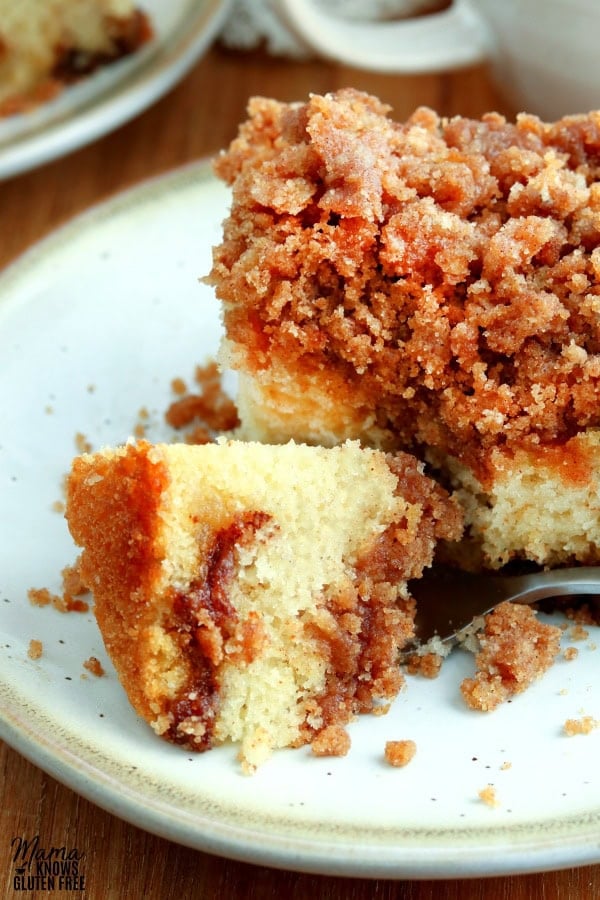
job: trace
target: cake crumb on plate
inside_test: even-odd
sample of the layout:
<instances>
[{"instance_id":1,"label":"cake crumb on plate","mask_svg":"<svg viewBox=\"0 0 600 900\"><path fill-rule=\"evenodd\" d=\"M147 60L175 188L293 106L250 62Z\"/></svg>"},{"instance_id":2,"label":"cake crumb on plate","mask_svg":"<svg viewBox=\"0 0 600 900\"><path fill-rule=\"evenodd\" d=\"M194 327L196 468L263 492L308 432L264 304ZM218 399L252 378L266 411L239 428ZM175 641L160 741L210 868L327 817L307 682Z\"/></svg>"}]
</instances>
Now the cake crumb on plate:
<instances>
[{"instance_id":1,"label":"cake crumb on plate","mask_svg":"<svg viewBox=\"0 0 600 900\"><path fill-rule=\"evenodd\" d=\"M83 667L92 674L97 677L101 677L105 675L105 671L102 665L96 656L91 656L83 662Z\"/></svg>"},{"instance_id":2,"label":"cake crumb on plate","mask_svg":"<svg viewBox=\"0 0 600 900\"><path fill-rule=\"evenodd\" d=\"M37 660L41 658L43 651L43 645L41 641L36 639L32 639L29 643L28 652L28 657L33 660Z\"/></svg>"},{"instance_id":3,"label":"cake crumb on plate","mask_svg":"<svg viewBox=\"0 0 600 900\"><path fill-rule=\"evenodd\" d=\"M404 767L413 759L416 753L416 743L412 740L403 740L386 741L384 755L388 764L394 767Z\"/></svg>"},{"instance_id":4,"label":"cake crumb on plate","mask_svg":"<svg viewBox=\"0 0 600 900\"><path fill-rule=\"evenodd\" d=\"M497 808L500 804L497 795L496 789L493 785L489 784L487 786L478 792L478 797L487 805L493 808Z\"/></svg>"},{"instance_id":5,"label":"cake crumb on plate","mask_svg":"<svg viewBox=\"0 0 600 900\"><path fill-rule=\"evenodd\" d=\"M342 725L334 724L326 727L318 734L311 744L312 753L318 756L346 756L350 749L351 741L347 731Z\"/></svg>"},{"instance_id":6,"label":"cake crumb on plate","mask_svg":"<svg viewBox=\"0 0 600 900\"><path fill-rule=\"evenodd\" d=\"M577 719L567 719L563 725L564 733L568 736L574 736L580 734L589 734L595 729L600 726L600 722L591 716L587 715Z\"/></svg>"}]
</instances>

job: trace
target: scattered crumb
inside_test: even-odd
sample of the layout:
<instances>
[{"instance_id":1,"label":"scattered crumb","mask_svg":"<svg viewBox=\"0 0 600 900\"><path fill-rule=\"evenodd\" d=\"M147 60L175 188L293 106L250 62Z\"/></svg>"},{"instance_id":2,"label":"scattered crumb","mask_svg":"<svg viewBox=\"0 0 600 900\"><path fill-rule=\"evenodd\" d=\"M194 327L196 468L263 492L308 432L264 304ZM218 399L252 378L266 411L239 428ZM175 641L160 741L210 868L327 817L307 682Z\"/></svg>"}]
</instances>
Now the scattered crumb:
<instances>
[{"instance_id":1,"label":"scattered crumb","mask_svg":"<svg viewBox=\"0 0 600 900\"><path fill-rule=\"evenodd\" d=\"M63 591L62 595L52 592L46 588L30 588L27 593L28 599L33 605L41 607L51 605L58 611L63 613L72 612L82 613L89 611L89 602L79 599L82 594L87 593L87 589L81 580L77 564L73 566L67 566L62 570Z\"/></svg>"},{"instance_id":2,"label":"scattered crumb","mask_svg":"<svg viewBox=\"0 0 600 900\"><path fill-rule=\"evenodd\" d=\"M75 443L78 453L89 453L92 449L92 445L82 432L77 432L75 435Z\"/></svg>"},{"instance_id":3,"label":"scattered crumb","mask_svg":"<svg viewBox=\"0 0 600 900\"><path fill-rule=\"evenodd\" d=\"M182 396L187 393L187 387L186 382L181 378L177 377L172 380L171 385L171 389L173 393L177 395Z\"/></svg>"},{"instance_id":4,"label":"scattered crumb","mask_svg":"<svg viewBox=\"0 0 600 900\"><path fill-rule=\"evenodd\" d=\"M93 384L89 384L87 387L87 392L91 394L95 392L96 388L97 387Z\"/></svg>"},{"instance_id":5,"label":"scattered crumb","mask_svg":"<svg viewBox=\"0 0 600 900\"><path fill-rule=\"evenodd\" d=\"M412 760L416 752L416 743L411 740L399 740L395 741L387 741L385 745L385 749L384 753L386 761L393 767L404 767Z\"/></svg>"},{"instance_id":6,"label":"scattered crumb","mask_svg":"<svg viewBox=\"0 0 600 900\"><path fill-rule=\"evenodd\" d=\"M27 593L28 598L32 605L42 607L51 604L53 599L56 595L51 594L49 590L45 588L30 588Z\"/></svg>"},{"instance_id":7,"label":"scattered crumb","mask_svg":"<svg viewBox=\"0 0 600 900\"><path fill-rule=\"evenodd\" d=\"M465 679L460 688L466 703L472 709L486 711L494 709L510 696L522 692L551 666L560 649L560 629L540 622L535 613L529 606L504 602L485 618L484 630L480 638L481 649L476 658L477 670L474 677Z\"/></svg>"},{"instance_id":8,"label":"scattered crumb","mask_svg":"<svg viewBox=\"0 0 600 900\"><path fill-rule=\"evenodd\" d=\"M581 623L578 623L570 627L569 636L571 640L579 641L583 641L589 637L589 632L583 627Z\"/></svg>"},{"instance_id":9,"label":"scattered crumb","mask_svg":"<svg viewBox=\"0 0 600 900\"><path fill-rule=\"evenodd\" d=\"M214 438L210 430L203 426L198 425L186 433L185 438L185 442L189 444L199 445L212 442Z\"/></svg>"},{"instance_id":10,"label":"scattered crumb","mask_svg":"<svg viewBox=\"0 0 600 900\"><path fill-rule=\"evenodd\" d=\"M97 677L101 677L105 675L105 671L102 665L96 657L92 656L83 662L83 667L92 674Z\"/></svg>"},{"instance_id":11,"label":"scattered crumb","mask_svg":"<svg viewBox=\"0 0 600 900\"><path fill-rule=\"evenodd\" d=\"M579 651L576 647L569 647L564 650L563 655L565 659L569 661L573 660L578 657Z\"/></svg>"},{"instance_id":12,"label":"scattered crumb","mask_svg":"<svg viewBox=\"0 0 600 900\"><path fill-rule=\"evenodd\" d=\"M58 611L62 613L76 612L81 613L86 613L89 609L89 605L86 601L75 599L68 595L52 595L52 606Z\"/></svg>"},{"instance_id":13,"label":"scattered crumb","mask_svg":"<svg viewBox=\"0 0 600 900\"><path fill-rule=\"evenodd\" d=\"M171 383L172 390L179 398L171 404L165 414L165 418L168 424L178 431L192 426L185 438L187 443L206 443L214 439L216 434L231 431L240 424L236 406L223 389L219 370L216 362L212 361L204 366L197 366L194 379L200 388L200 393L188 393L186 384L181 378L175 378Z\"/></svg>"},{"instance_id":14,"label":"scattered crumb","mask_svg":"<svg viewBox=\"0 0 600 900\"><path fill-rule=\"evenodd\" d=\"M571 736L582 734L589 734L595 729L600 726L600 721L599 721L588 715L589 716L584 716L580 719L567 719L564 724L563 728L566 735Z\"/></svg>"},{"instance_id":15,"label":"scattered crumb","mask_svg":"<svg viewBox=\"0 0 600 900\"><path fill-rule=\"evenodd\" d=\"M424 677L432 679L437 677L440 672L444 657L436 653L431 652L423 654L415 653L410 655L406 662L406 668L408 673L412 675L418 674Z\"/></svg>"},{"instance_id":16,"label":"scattered crumb","mask_svg":"<svg viewBox=\"0 0 600 900\"><path fill-rule=\"evenodd\" d=\"M505 771L511 769L513 764L509 761L504 761L500 767L500 771Z\"/></svg>"},{"instance_id":17,"label":"scattered crumb","mask_svg":"<svg viewBox=\"0 0 600 900\"><path fill-rule=\"evenodd\" d=\"M351 742L348 733L344 727L340 725L329 725L324 728L315 738L312 742L311 747L313 753L317 756L344 756L349 752Z\"/></svg>"},{"instance_id":18,"label":"scattered crumb","mask_svg":"<svg viewBox=\"0 0 600 900\"><path fill-rule=\"evenodd\" d=\"M57 500L53 502L52 507L52 511L63 514L65 511L65 505L64 501Z\"/></svg>"},{"instance_id":19,"label":"scattered crumb","mask_svg":"<svg viewBox=\"0 0 600 900\"><path fill-rule=\"evenodd\" d=\"M45 408L45 412L48 416L49 415L53 414L54 410L53 406L51 405L47 405Z\"/></svg>"},{"instance_id":20,"label":"scattered crumb","mask_svg":"<svg viewBox=\"0 0 600 900\"><path fill-rule=\"evenodd\" d=\"M40 640L32 639L29 643L28 653L28 657L33 660L41 658L43 651L43 645Z\"/></svg>"},{"instance_id":21,"label":"scattered crumb","mask_svg":"<svg viewBox=\"0 0 600 900\"><path fill-rule=\"evenodd\" d=\"M568 607L563 610L568 619L581 625L600 625L600 604L592 605L588 602L583 602L574 607Z\"/></svg>"},{"instance_id":22,"label":"scattered crumb","mask_svg":"<svg viewBox=\"0 0 600 900\"><path fill-rule=\"evenodd\" d=\"M486 805L494 808L500 806L497 796L496 788L492 785L488 785L477 793L479 797Z\"/></svg>"},{"instance_id":23,"label":"scattered crumb","mask_svg":"<svg viewBox=\"0 0 600 900\"><path fill-rule=\"evenodd\" d=\"M55 607L64 612L87 612L90 604L83 600L79 599L82 595L86 594L88 589L81 579L78 562L71 566L66 566L62 571L62 575L63 593L61 606Z\"/></svg>"},{"instance_id":24,"label":"scattered crumb","mask_svg":"<svg viewBox=\"0 0 600 900\"><path fill-rule=\"evenodd\" d=\"M81 578L78 563L71 566L67 566L63 569L61 574L64 593L72 597L77 597L87 593L87 588Z\"/></svg>"},{"instance_id":25,"label":"scattered crumb","mask_svg":"<svg viewBox=\"0 0 600 900\"><path fill-rule=\"evenodd\" d=\"M568 695L568 690L567 688L563 688L558 692L560 696L564 696Z\"/></svg>"},{"instance_id":26,"label":"scattered crumb","mask_svg":"<svg viewBox=\"0 0 600 900\"><path fill-rule=\"evenodd\" d=\"M147 407L143 406L138 410L137 417L137 421L133 428L133 435L139 440L146 438L147 427L150 417L150 413Z\"/></svg>"}]
</instances>

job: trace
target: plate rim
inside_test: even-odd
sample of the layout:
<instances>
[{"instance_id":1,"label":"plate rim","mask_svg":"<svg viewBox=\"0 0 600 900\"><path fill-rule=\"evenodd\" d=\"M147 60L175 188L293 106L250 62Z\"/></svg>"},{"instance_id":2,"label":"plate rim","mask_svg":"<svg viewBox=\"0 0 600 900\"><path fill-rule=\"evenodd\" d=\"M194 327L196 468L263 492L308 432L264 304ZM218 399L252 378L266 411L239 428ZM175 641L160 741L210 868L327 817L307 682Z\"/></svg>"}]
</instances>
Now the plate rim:
<instances>
[{"instance_id":1,"label":"plate rim","mask_svg":"<svg viewBox=\"0 0 600 900\"><path fill-rule=\"evenodd\" d=\"M403 846L397 842L403 829L395 829L386 842L358 845L349 841L297 835L286 836L257 826L252 828L179 809L157 798L148 799L51 738L50 733L37 735L30 727L19 727L17 720L0 709L0 737L18 753L69 789L118 818L159 837L193 849L242 862L319 875L395 879L430 879L434 880L531 874L599 863L598 826L590 823L584 833L566 847L560 827L543 841L533 838L503 842L514 828L470 826L464 829L465 841L452 847L439 843L435 829L411 829L410 838ZM448 832L440 829L439 838ZM519 831L528 831L525 823ZM479 841L469 840L477 834ZM357 858L357 849L364 855Z\"/></svg>"},{"instance_id":2,"label":"plate rim","mask_svg":"<svg viewBox=\"0 0 600 900\"><path fill-rule=\"evenodd\" d=\"M4 698L0 702L0 737L29 761L72 790L108 812L158 836L195 849L244 862L309 873L336 876L438 879L526 874L600 862L600 811L511 825L483 827L476 823L458 828L465 842L448 846L449 828L395 827L387 841L359 846L342 833L338 840L280 835L261 827L236 826L230 822L194 816L156 798L149 798L90 763L84 756L74 754L66 744L52 738L51 733L35 732L35 720L23 721L23 708ZM79 213L26 250L0 273L0 288L14 289L40 259L50 255L74 234L126 212L129 207L156 201L164 194L182 190L192 181L210 185L217 180L210 171L210 160L205 158L143 181ZM396 843L403 830L410 839L403 848ZM420 835L428 838L420 848L416 842ZM392 847L397 851L394 858L389 854Z\"/></svg>"}]
</instances>

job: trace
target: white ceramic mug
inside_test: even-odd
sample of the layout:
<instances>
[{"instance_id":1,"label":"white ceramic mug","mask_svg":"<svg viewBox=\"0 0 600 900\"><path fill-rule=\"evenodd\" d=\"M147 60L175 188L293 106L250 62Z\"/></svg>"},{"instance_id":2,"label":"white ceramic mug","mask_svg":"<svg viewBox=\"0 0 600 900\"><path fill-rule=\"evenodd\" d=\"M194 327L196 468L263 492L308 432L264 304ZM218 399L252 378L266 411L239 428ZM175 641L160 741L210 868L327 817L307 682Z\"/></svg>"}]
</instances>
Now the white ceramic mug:
<instances>
[{"instance_id":1,"label":"white ceramic mug","mask_svg":"<svg viewBox=\"0 0 600 900\"><path fill-rule=\"evenodd\" d=\"M551 119L570 113L586 112L600 108L600 0L455 0L447 9L430 15L393 21L361 22L334 17L312 0L273 0L288 26L317 53L355 67L390 73L420 73L441 71L489 60L499 88L515 107Z\"/></svg>"}]
</instances>

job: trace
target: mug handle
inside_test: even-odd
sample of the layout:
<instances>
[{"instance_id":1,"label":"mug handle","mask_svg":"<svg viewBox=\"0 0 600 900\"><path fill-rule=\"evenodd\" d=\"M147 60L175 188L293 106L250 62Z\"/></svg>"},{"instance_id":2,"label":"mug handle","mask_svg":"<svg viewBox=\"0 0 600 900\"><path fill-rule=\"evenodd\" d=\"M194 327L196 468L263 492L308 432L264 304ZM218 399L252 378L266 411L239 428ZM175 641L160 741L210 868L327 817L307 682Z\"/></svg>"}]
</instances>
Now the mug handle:
<instances>
[{"instance_id":1,"label":"mug handle","mask_svg":"<svg viewBox=\"0 0 600 900\"><path fill-rule=\"evenodd\" d=\"M353 67L385 73L422 74L463 67L481 62L489 56L490 35L484 22L477 14L468 0L454 0L450 7L440 12L409 19L380 22L358 22L328 15L309 0L272 0L285 22L306 45L319 55L331 58Z\"/></svg>"}]
</instances>

